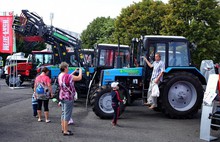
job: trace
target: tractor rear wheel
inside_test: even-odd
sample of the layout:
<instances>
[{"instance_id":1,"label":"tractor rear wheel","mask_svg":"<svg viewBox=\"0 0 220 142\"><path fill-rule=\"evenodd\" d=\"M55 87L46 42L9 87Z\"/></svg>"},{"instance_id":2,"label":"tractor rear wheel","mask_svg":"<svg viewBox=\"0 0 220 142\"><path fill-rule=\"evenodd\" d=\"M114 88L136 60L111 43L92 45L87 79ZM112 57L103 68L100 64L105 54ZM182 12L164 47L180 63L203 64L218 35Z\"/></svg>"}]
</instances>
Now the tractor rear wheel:
<instances>
[{"instance_id":1,"label":"tractor rear wheel","mask_svg":"<svg viewBox=\"0 0 220 142\"><path fill-rule=\"evenodd\" d=\"M165 114L171 118L191 118L197 113L199 108L201 107L203 96L203 90L204 90L201 83L198 78L192 74L187 72L182 72L180 73L174 73L169 75L164 78L164 82L161 89L162 89L162 110Z\"/></svg>"},{"instance_id":2,"label":"tractor rear wheel","mask_svg":"<svg viewBox=\"0 0 220 142\"><path fill-rule=\"evenodd\" d=\"M95 114L101 118L102 119L109 119L113 118L113 115L114 111L113 111L111 103L112 103L111 98L111 87L109 86L103 86L99 88L95 90L95 91L91 98L91 102L92 108ZM121 103L120 106L120 115L124 112L125 108L125 105ZM120 90L120 95L121 99L123 99L125 95L123 92L125 92Z\"/></svg>"}]
</instances>

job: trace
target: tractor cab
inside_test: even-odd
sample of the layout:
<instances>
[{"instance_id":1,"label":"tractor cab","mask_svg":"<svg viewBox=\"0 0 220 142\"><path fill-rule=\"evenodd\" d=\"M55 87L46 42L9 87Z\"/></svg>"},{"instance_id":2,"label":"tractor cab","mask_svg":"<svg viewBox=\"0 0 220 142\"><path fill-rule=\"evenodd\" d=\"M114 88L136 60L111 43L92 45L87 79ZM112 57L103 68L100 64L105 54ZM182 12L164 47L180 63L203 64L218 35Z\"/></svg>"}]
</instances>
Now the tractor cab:
<instances>
[{"instance_id":1,"label":"tractor cab","mask_svg":"<svg viewBox=\"0 0 220 142\"><path fill-rule=\"evenodd\" d=\"M125 45L107 44L97 44L95 47L95 58L96 66L104 69L105 68L113 68L117 67L117 64L120 64L121 67L128 67L130 62L130 50L129 46ZM121 60L117 60L118 55L119 56L121 57Z\"/></svg>"},{"instance_id":2,"label":"tractor cab","mask_svg":"<svg viewBox=\"0 0 220 142\"><path fill-rule=\"evenodd\" d=\"M182 67L191 65L189 53L189 43L187 39L183 37L179 36L145 36L143 40L142 48L143 50L142 52L143 56L146 56L150 62L153 62L155 53L159 52L161 56L161 60L164 61L166 67L170 67L177 66Z\"/></svg>"},{"instance_id":3,"label":"tractor cab","mask_svg":"<svg viewBox=\"0 0 220 142\"><path fill-rule=\"evenodd\" d=\"M91 71L90 74L91 77L89 89L88 91L90 95L93 94L89 91L91 90L93 91L92 87L93 88L97 87L99 82L100 82L100 76L103 70L107 69L111 69L119 67L121 68L125 68L130 66L130 47L126 45L108 44L96 44L94 48L94 54L93 67L94 71ZM118 60L119 56L121 58Z\"/></svg>"}]
</instances>

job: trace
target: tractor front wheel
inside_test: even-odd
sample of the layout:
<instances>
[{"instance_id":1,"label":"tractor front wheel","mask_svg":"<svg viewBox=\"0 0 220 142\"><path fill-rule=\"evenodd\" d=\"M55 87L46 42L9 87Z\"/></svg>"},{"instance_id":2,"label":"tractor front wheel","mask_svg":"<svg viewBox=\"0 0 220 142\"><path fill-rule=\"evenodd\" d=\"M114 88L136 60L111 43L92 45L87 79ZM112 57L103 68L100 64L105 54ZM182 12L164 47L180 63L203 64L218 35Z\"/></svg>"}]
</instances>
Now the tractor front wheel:
<instances>
[{"instance_id":1,"label":"tractor front wheel","mask_svg":"<svg viewBox=\"0 0 220 142\"><path fill-rule=\"evenodd\" d=\"M111 95L111 87L109 86L103 86L99 88L95 90L95 91L91 98L91 103L94 113L102 119L109 119L113 118L113 115L114 111L111 104L112 104ZM125 108L125 105L121 103L120 104L120 115L124 112ZM123 99L125 95L122 93L120 93L121 100L122 99ZM118 91L121 92L125 92L123 91Z\"/></svg>"}]
</instances>

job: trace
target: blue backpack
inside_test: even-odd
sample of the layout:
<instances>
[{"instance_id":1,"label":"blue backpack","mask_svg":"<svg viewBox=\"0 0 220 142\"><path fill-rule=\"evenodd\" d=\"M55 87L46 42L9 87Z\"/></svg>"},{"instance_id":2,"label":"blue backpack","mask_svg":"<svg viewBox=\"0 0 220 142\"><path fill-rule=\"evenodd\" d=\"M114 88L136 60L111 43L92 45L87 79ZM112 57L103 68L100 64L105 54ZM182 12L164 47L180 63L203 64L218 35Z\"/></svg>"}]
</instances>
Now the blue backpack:
<instances>
[{"instance_id":1,"label":"blue backpack","mask_svg":"<svg viewBox=\"0 0 220 142\"><path fill-rule=\"evenodd\" d=\"M45 88L43 84L44 83L37 83L36 92L38 94L44 94L45 92Z\"/></svg>"},{"instance_id":2,"label":"blue backpack","mask_svg":"<svg viewBox=\"0 0 220 142\"><path fill-rule=\"evenodd\" d=\"M45 100L49 99L49 90L48 89L43 82L38 82L36 88L37 99L41 100Z\"/></svg>"}]
</instances>

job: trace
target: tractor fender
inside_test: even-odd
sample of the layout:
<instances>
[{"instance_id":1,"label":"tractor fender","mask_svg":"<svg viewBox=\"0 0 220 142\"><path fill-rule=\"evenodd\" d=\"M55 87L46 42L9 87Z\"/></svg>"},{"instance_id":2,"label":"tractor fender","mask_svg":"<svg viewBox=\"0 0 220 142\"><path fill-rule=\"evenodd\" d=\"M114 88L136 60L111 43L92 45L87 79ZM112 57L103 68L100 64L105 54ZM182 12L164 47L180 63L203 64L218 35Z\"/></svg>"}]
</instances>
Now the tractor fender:
<instances>
[{"instance_id":1,"label":"tractor fender","mask_svg":"<svg viewBox=\"0 0 220 142\"><path fill-rule=\"evenodd\" d=\"M202 85L207 85L206 79L205 78L201 73L196 67L170 67L166 68L165 72L163 73L168 74L179 72L188 72L196 76L200 81Z\"/></svg>"}]
</instances>

